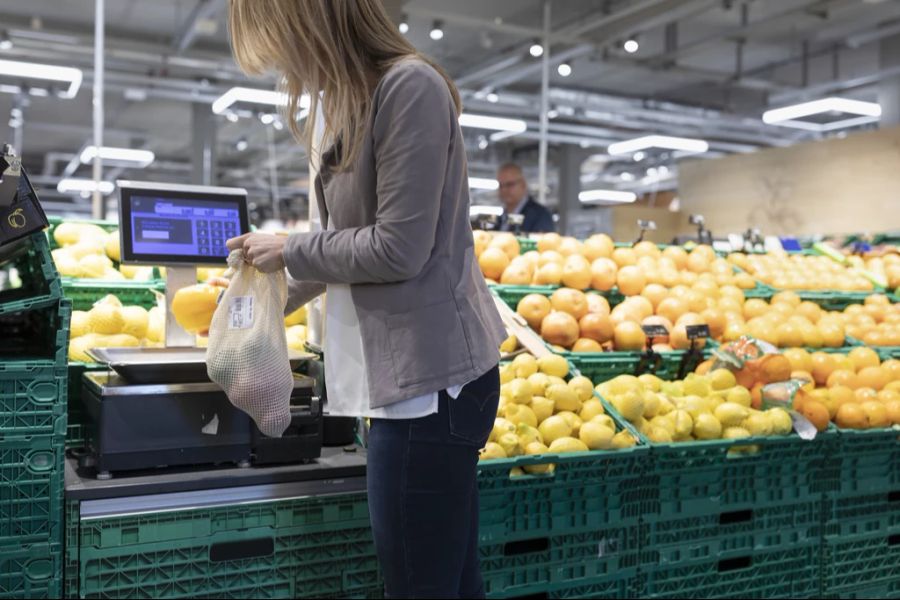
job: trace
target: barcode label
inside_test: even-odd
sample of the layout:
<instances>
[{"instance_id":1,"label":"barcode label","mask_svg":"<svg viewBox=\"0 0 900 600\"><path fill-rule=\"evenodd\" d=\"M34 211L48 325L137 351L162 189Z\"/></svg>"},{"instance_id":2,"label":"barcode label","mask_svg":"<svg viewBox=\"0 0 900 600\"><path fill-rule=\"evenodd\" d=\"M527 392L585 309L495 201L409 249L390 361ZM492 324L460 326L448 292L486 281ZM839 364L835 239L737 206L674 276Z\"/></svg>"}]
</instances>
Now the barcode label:
<instances>
[{"instance_id":1,"label":"barcode label","mask_svg":"<svg viewBox=\"0 0 900 600\"><path fill-rule=\"evenodd\" d=\"M253 323L254 314L253 305L253 296L238 296L230 298L229 313L229 329L242 329L249 328Z\"/></svg>"}]
</instances>

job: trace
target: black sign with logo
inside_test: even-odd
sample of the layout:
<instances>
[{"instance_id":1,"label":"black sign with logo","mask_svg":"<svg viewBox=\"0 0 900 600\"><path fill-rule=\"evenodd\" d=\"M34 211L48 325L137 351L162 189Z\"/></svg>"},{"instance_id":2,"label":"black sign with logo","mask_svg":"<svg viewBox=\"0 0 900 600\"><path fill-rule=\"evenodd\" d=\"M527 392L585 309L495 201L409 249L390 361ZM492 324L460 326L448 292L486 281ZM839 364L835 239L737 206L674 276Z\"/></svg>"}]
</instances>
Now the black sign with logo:
<instances>
[{"instance_id":1,"label":"black sign with logo","mask_svg":"<svg viewBox=\"0 0 900 600\"><path fill-rule=\"evenodd\" d=\"M642 329L647 337L650 338L665 337L670 334L664 325L655 324L657 325L642 325Z\"/></svg>"},{"instance_id":2,"label":"black sign with logo","mask_svg":"<svg viewBox=\"0 0 900 600\"><path fill-rule=\"evenodd\" d=\"M688 339L692 340L696 339L705 338L709 338L711 334L710 333L709 326L705 324L695 325L686 326L686 332Z\"/></svg>"},{"instance_id":3,"label":"black sign with logo","mask_svg":"<svg viewBox=\"0 0 900 600\"><path fill-rule=\"evenodd\" d=\"M18 157L13 156L9 153L0 152L0 245L19 239L35 232L40 231L47 227L48 222L36 194Z\"/></svg>"}]
</instances>

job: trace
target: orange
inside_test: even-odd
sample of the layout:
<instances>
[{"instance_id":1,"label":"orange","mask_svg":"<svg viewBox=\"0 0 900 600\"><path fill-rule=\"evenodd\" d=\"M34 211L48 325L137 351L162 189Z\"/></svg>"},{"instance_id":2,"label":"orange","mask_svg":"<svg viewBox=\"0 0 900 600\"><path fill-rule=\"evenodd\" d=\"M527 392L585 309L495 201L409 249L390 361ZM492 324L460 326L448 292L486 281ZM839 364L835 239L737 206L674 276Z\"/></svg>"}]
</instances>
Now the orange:
<instances>
[{"instance_id":1,"label":"orange","mask_svg":"<svg viewBox=\"0 0 900 600\"><path fill-rule=\"evenodd\" d=\"M645 287L641 293L641 295L650 301L655 311L659 305L668 295L668 290L663 286L657 283L650 283Z\"/></svg>"},{"instance_id":2,"label":"orange","mask_svg":"<svg viewBox=\"0 0 900 600\"><path fill-rule=\"evenodd\" d=\"M884 404L886 409L888 418L892 421L893 424L900 424L900 400L892 400Z\"/></svg>"},{"instance_id":3,"label":"orange","mask_svg":"<svg viewBox=\"0 0 900 600\"><path fill-rule=\"evenodd\" d=\"M750 390L757 382L754 372L749 368L745 366L744 368L738 370L734 372L737 382L737 384Z\"/></svg>"},{"instance_id":4,"label":"orange","mask_svg":"<svg viewBox=\"0 0 900 600\"><path fill-rule=\"evenodd\" d=\"M610 341L613 337L613 327L609 314L595 313L588 313L579 320L580 334L582 338L589 338L601 344Z\"/></svg>"},{"instance_id":5,"label":"orange","mask_svg":"<svg viewBox=\"0 0 900 600\"><path fill-rule=\"evenodd\" d=\"M884 389L877 393L877 400L883 403L888 403L895 400L900 400L900 393L894 390Z\"/></svg>"},{"instance_id":6,"label":"orange","mask_svg":"<svg viewBox=\"0 0 900 600\"><path fill-rule=\"evenodd\" d=\"M686 267L688 256L687 252L682 248L678 246L668 246L662 252L662 256L668 258L674 262L678 270L684 269Z\"/></svg>"},{"instance_id":7,"label":"orange","mask_svg":"<svg viewBox=\"0 0 900 600\"><path fill-rule=\"evenodd\" d=\"M711 336L716 339L720 339L724 332L727 325L726 317L723 312L716 308L708 308L701 312L702 319L709 325Z\"/></svg>"},{"instance_id":8,"label":"orange","mask_svg":"<svg viewBox=\"0 0 900 600\"><path fill-rule=\"evenodd\" d=\"M612 254L612 258L620 268L626 266L636 265L637 261L637 256L632 248L619 247L621 248L615 248Z\"/></svg>"},{"instance_id":9,"label":"orange","mask_svg":"<svg viewBox=\"0 0 900 600\"><path fill-rule=\"evenodd\" d=\"M853 348L848 354L848 357L853 363L857 371L865 367L878 367L881 361L877 352L870 348L862 346Z\"/></svg>"},{"instance_id":10,"label":"orange","mask_svg":"<svg viewBox=\"0 0 900 600\"><path fill-rule=\"evenodd\" d=\"M838 407L846 403L852 403L856 402L856 398L854 390L846 386L838 385L829 389L829 395Z\"/></svg>"},{"instance_id":11,"label":"orange","mask_svg":"<svg viewBox=\"0 0 900 600\"><path fill-rule=\"evenodd\" d=\"M756 298L751 298L745 302L743 311L745 319L749 320L755 317L761 316L767 312L768 312L769 307L764 300Z\"/></svg>"},{"instance_id":12,"label":"orange","mask_svg":"<svg viewBox=\"0 0 900 600\"><path fill-rule=\"evenodd\" d=\"M523 317L528 323L531 328L538 331L544 318L550 313L552 307L548 297L538 294L528 294L520 300L517 306L517 313Z\"/></svg>"},{"instance_id":13,"label":"orange","mask_svg":"<svg viewBox=\"0 0 900 600\"><path fill-rule=\"evenodd\" d=\"M540 332L542 337L549 343L569 348L576 342L579 337L579 325L577 320L570 314L566 312L557 311L552 312L542 320Z\"/></svg>"},{"instance_id":14,"label":"orange","mask_svg":"<svg viewBox=\"0 0 900 600\"><path fill-rule=\"evenodd\" d=\"M588 260L593 261L601 257L610 258L614 249L614 244L612 239L606 234L594 234L583 243L583 251L584 255ZM540 241L539 248L540 250Z\"/></svg>"},{"instance_id":15,"label":"orange","mask_svg":"<svg viewBox=\"0 0 900 600\"><path fill-rule=\"evenodd\" d=\"M887 390L891 390L900 393L900 380L896 381L894 381L888 384L885 388Z\"/></svg>"},{"instance_id":16,"label":"orange","mask_svg":"<svg viewBox=\"0 0 900 600\"><path fill-rule=\"evenodd\" d=\"M688 311L688 304L683 299L676 297L671 296L666 298L660 302L656 309L656 313L674 323L684 314Z\"/></svg>"},{"instance_id":17,"label":"orange","mask_svg":"<svg viewBox=\"0 0 900 600\"><path fill-rule=\"evenodd\" d=\"M830 414L828 409L821 401L810 399L806 399L798 410L798 412L808 419L814 425L818 431L824 431L827 427L830 420Z\"/></svg>"},{"instance_id":18,"label":"orange","mask_svg":"<svg viewBox=\"0 0 900 600\"><path fill-rule=\"evenodd\" d=\"M860 403L868 401L872 401L877 400L877 393L873 388L860 387L854 391L855 400Z\"/></svg>"},{"instance_id":19,"label":"orange","mask_svg":"<svg viewBox=\"0 0 900 600\"><path fill-rule=\"evenodd\" d=\"M798 327L792 323L788 322L784 322L776 327L775 334L778 340L778 346L783 347L799 347L804 345L804 338L803 331Z\"/></svg>"},{"instance_id":20,"label":"orange","mask_svg":"<svg viewBox=\"0 0 900 600\"><path fill-rule=\"evenodd\" d=\"M543 252L552 250L554 251L558 249L561 241L561 237L558 233L552 232L551 233L547 233L539 237L537 241L537 248L539 252Z\"/></svg>"},{"instance_id":21,"label":"orange","mask_svg":"<svg viewBox=\"0 0 900 600\"><path fill-rule=\"evenodd\" d=\"M855 390L860 387L857 375L851 371L842 369L834 370L827 380L827 386L832 387L838 385L843 385Z\"/></svg>"},{"instance_id":22,"label":"orange","mask_svg":"<svg viewBox=\"0 0 900 600\"><path fill-rule=\"evenodd\" d=\"M864 429L868 427L868 418L865 411L856 402L848 402L839 407L835 417L835 422L839 427L849 429Z\"/></svg>"},{"instance_id":23,"label":"orange","mask_svg":"<svg viewBox=\"0 0 900 600\"><path fill-rule=\"evenodd\" d=\"M810 373L805 371L799 370L793 370L790 375L790 379L797 379L806 380L808 383L802 386L802 390L803 389L809 392L813 391L815 388L815 383Z\"/></svg>"},{"instance_id":24,"label":"orange","mask_svg":"<svg viewBox=\"0 0 900 600\"><path fill-rule=\"evenodd\" d=\"M489 247L499 248L505 252L510 260L512 260L520 255L520 246L518 241L512 233L497 233L489 244Z\"/></svg>"},{"instance_id":25,"label":"orange","mask_svg":"<svg viewBox=\"0 0 900 600\"><path fill-rule=\"evenodd\" d=\"M593 352L603 352L602 346L595 340L587 338L579 338L572 347L572 352L580 353Z\"/></svg>"},{"instance_id":26,"label":"orange","mask_svg":"<svg viewBox=\"0 0 900 600\"><path fill-rule=\"evenodd\" d=\"M619 290L623 295L630 296L640 294L643 290L647 283L643 272L636 266L629 265L621 267L617 274L617 285Z\"/></svg>"},{"instance_id":27,"label":"orange","mask_svg":"<svg viewBox=\"0 0 900 600\"><path fill-rule=\"evenodd\" d=\"M773 304L781 302L785 302L797 308L802 302L801 298L795 292L789 291L782 291L774 295L771 300Z\"/></svg>"},{"instance_id":28,"label":"orange","mask_svg":"<svg viewBox=\"0 0 900 600\"><path fill-rule=\"evenodd\" d=\"M685 296L685 300L687 301L690 311L699 313L700 312L707 308L707 298L701 293L691 288Z\"/></svg>"},{"instance_id":29,"label":"orange","mask_svg":"<svg viewBox=\"0 0 900 600\"><path fill-rule=\"evenodd\" d=\"M582 291L570 288L562 288L554 291L550 298L551 304L554 310L565 312L573 316L576 320L588 313L588 304L586 295Z\"/></svg>"},{"instance_id":30,"label":"orange","mask_svg":"<svg viewBox=\"0 0 900 600\"><path fill-rule=\"evenodd\" d=\"M888 376L890 381L895 381L900 380L900 360L894 359L890 359L883 362L881 366Z\"/></svg>"},{"instance_id":31,"label":"orange","mask_svg":"<svg viewBox=\"0 0 900 600\"><path fill-rule=\"evenodd\" d=\"M713 359L709 359L700 363L696 368L695 373L702 375L706 375L711 369L712 365L715 361Z\"/></svg>"},{"instance_id":32,"label":"orange","mask_svg":"<svg viewBox=\"0 0 900 600\"><path fill-rule=\"evenodd\" d=\"M743 322L729 322L727 325L722 337L723 341L727 342L734 341L748 334L746 327Z\"/></svg>"},{"instance_id":33,"label":"orange","mask_svg":"<svg viewBox=\"0 0 900 600\"><path fill-rule=\"evenodd\" d=\"M686 265L688 272L699 273L704 272L709 270L710 261L707 256L695 252L696 249L688 256Z\"/></svg>"},{"instance_id":34,"label":"orange","mask_svg":"<svg viewBox=\"0 0 900 600\"><path fill-rule=\"evenodd\" d=\"M880 392L889 382L888 376L882 368L877 366L867 366L858 371L857 375L860 387L868 387Z\"/></svg>"},{"instance_id":35,"label":"orange","mask_svg":"<svg viewBox=\"0 0 900 600\"><path fill-rule=\"evenodd\" d=\"M507 254L501 248L492 246L485 249L481 254L479 258L479 265L485 278L496 281L500 280L505 269L509 266L510 260Z\"/></svg>"},{"instance_id":36,"label":"orange","mask_svg":"<svg viewBox=\"0 0 900 600\"><path fill-rule=\"evenodd\" d=\"M784 350L782 354L790 361L792 370L804 371L811 372L813 368L813 363L811 355L804 348L791 348Z\"/></svg>"},{"instance_id":37,"label":"orange","mask_svg":"<svg viewBox=\"0 0 900 600\"><path fill-rule=\"evenodd\" d=\"M867 296L864 302L866 306L876 305L877 306L890 306L891 304L890 299L886 295L882 294L873 294L868 296Z\"/></svg>"},{"instance_id":38,"label":"orange","mask_svg":"<svg viewBox=\"0 0 900 600\"><path fill-rule=\"evenodd\" d=\"M761 409L762 405L762 392L763 384L759 382L750 388L751 396L751 407L757 409Z\"/></svg>"},{"instance_id":39,"label":"orange","mask_svg":"<svg viewBox=\"0 0 900 600\"><path fill-rule=\"evenodd\" d=\"M691 348L692 342L687 336L686 326L697 324L697 323L681 321L671 330L670 341L670 345L677 350L682 350ZM701 338L694 341L695 348L703 348L706 344L706 338Z\"/></svg>"},{"instance_id":40,"label":"orange","mask_svg":"<svg viewBox=\"0 0 900 600\"><path fill-rule=\"evenodd\" d=\"M661 256L661 252L655 243L645 240L634 245L634 252L639 257L650 257L657 258Z\"/></svg>"},{"instance_id":41,"label":"orange","mask_svg":"<svg viewBox=\"0 0 900 600\"><path fill-rule=\"evenodd\" d=\"M506 285L529 285L532 283L535 269L528 260L521 257L516 257L504 271L501 277L500 283Z\"/></svg>"},{"instance_id":42,"label":"orange","mask_svg":"<svg viewBox=\"0 0 900 600\"><path fill-rule=\"evenodd\" d=\"M632 296L625 299L623 303L633 310L638 313L641 319L648 317L654 314L653 305L649 300L642 296Z\"/></svg>"},{"instance_id":43,"label":"orange","mask_svg":"<svg viewBox=\"0 0 900 600\"><path fill-rule=\"evenodd\" d=\"M609 315L611 310L607 299L599 294L591 292L586 294L589 313L595 313Z\"/></svg>"},{"instance_id":44,"label":"orange","mask_svg":"<svg viewBox=\"0 0 900 600\"><path fill-rule=\"evenodd\" d=\"M856 370L852 361L846 355L840 354L833 354L835 362L835 370L843 369L855 372Z\"/></svg>"},{"instance_id":45,"label":"orange","mask_svg":"<svg viewBox=\"0 0 900 600\"><path fill-rule=\"evenodd\" d=\"M614 326L625 321L632 321L639 324L641 320L641 315L636 311L634 306L623 303L618 305L613 308L610 314L611 321Z\"/></svg>"},{"instance_id":46,"label":"orange","mask_svg":"<svg viewBox=\"0 0 900 600\"><path fill-rule=\"evenodd\" d=\"M614 332L615 346L616 350L639 350L643 349L646 343L646 337L639 324L631 321L625 321L615 326Z\"/></svg>"},{"instance_id":47,"label":"orange","mask_svg":"<svg viewBox=\"0 0 900 600\"><path fill-rule=\"evenodd\" d=\"M791 375L791 365L789 360L784 356L780 354L771 354L763 357L760 361L758 371L763 383L770 383L788 380Z\"/></svg>"},{"instance_id":48,"label":"orange","mask_svg":"<svg viewBox=\"0 0 900 600\"><path fill-rule=\"evenodd\" d=\"M816 303L805 301L796 307L796 314L803 316L810 320L812 323L816 323L821 319L823 312L821 308Z\"/></svg>"},{"instance_id":49,"label":"orange","mask_svg":"<svg viewBox=\"0 0 900 600\"><path fill-rule=\"evenodd\" d=\"M552 250L541 251L538 262L539 267L549 263L554 263L562 267L565 257L554 249Z\"/></svg>"},{"instance_id":50,"label":"orange","mask_svg":"<svg viewBox=\"0 0 900 600\"><path fill-rule=\"evenodd\" d=\"M564 256L568 256L582 253L582 243L573 237L567 236L562 237L557 251Z\"/></svg>"},{"instance_id":51,"label":"orange","mask_svg":"<svg viewBox=\"0 0 900 600\"><path fill-rule=\"evenodd\" d=\"M860 405L862 409L866 414L870 428L884 428L891 426L891 420L888 415L887 409L882 403L875 401L866 401Z\"/></svg>"},{"instance_id":52,"label":"orange","mask_svg":"<svg viewBox=\"0 0 900 600\"><path fill-rule=\"evenodd\" d=\"M562 265L555 262L549 262L539 266L535 274L534 281L535 285L559 285L562 278L563 269Z\"/></svg>"},{"instance_id":53,"label":"orange","mask_svg":"<svg viewBox=\"0 0 900 600\"><path fill-rule=\"evenodd\" d=\"M581 290L589 288L592 281L591 263L581 255L574 254L567 257L563 267L563 272L561 280L562 285Z\"/></svg>"},{"instance_id":54,"label":"orange","mask_svg":"<svg viewBox=\"0 0 900 600\"><path fill-rule=\"evenodd\" d=\"M845 342L845 330L841 327L837 325L829 323L824 325L817 325L817 327L822 339L823 345L827 347L837 348L843 346Z\"/></svg>"},{"instance_id":55,"label":"orange","mask_svg":"<svg viewBox=\"0 0 900 600\"><path fill-rule=\"evenodd\" d=\"M591 287L597 290L603 291L607 291L613 288L616 283L618 267L612 259L603 257L594 260L591 266L591 275L592 273Z\"/></svg>"}]
</instances>

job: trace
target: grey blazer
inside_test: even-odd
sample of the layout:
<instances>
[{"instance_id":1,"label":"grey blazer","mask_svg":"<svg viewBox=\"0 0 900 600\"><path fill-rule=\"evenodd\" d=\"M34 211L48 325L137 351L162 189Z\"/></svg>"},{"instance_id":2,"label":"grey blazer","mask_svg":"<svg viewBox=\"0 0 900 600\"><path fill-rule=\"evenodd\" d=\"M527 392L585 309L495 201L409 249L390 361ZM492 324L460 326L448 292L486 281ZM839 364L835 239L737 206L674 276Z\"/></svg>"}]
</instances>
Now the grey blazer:
<instances>
[{"instance_id":1,"label":"grey blazer","mask_svg":"<svg viewBox=\"0 0 900 600\"><path fill-rule=\"evenodd\" d=\"M291 276L289 310L323 293L325 283L349 283L359 320L368 376L371 408L377 408L474 380L497 364L505 330L474 256L473 237L469 222L469 198L465 149L452 98L443 77L421 60L407 59L392 67L378 83L361 153L352 169L337 174L326 168L335 161L334 149L324 154L322 171L315 184L324 227L332 219L332 230L291 234L284 247L284 260Z\"/></svg>"}]
</instances>

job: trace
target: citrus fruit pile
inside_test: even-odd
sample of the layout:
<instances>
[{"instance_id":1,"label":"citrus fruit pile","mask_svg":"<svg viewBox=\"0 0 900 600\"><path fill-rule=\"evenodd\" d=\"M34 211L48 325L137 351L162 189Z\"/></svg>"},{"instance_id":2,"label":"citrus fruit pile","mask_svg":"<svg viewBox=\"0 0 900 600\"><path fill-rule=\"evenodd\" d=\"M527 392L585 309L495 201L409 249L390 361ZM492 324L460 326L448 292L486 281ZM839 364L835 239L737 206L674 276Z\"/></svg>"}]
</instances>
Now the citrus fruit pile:
<instances>
[{"instance_id":1,"label":"citrus fruit pile","mask_svg":"<svg viewBox=\"0 0 900 600\"><path fill-rule=\"evenodd\" d=\"M785 253L753 254L733 253L728 256L728 261L738 266L759 280L777 289L798 290L820 290L869 291L874 288L873 282L856 270L847 268L828 257Z\"/></svg>"},{"instance_id":2,"label":"citrus fruit pile","mask_svg":"<svg viewBox=\"0 0 900 600\"><path fill-rule=\"evenodd\" d=\"M121 258L119 231L115 230L108 233L97 225L89 223L61 223L53 231L54 240L60 246L51 252L55 264L60 274L65 277L122 281L127 280L145 281L153 278L153 267L120 265L116 270L113 261L119 262Z\"/></svg>"},{"instance_id":3,"label":"citrus fruit pile","mask_svg":"<svg viewBox=\"0 0 900 600\"><path fill-rule=\"evenodd\" d=\"M595 396L592 382L581 375L566 381L569 371L568 362L560 356L550 355L537 359L529 354L520 354L511 362L501 367L501 392L497 417L488 442L480 454L480 460L507 458L523 455L555 454L596 450L610 450L631 447L637 442L628 431L618 430L612 418L606 414L601 401ZM546 473L553 469L553 464L540 464L522 467L528 473Z\"/></svg>"},{"instance_id":4,"label":"citrus fruit pile","mask_svg":"<svg viewBox=\"0 0 900 600\"><path fill-rule=\"evenodd\" d=\"M165 336L165 315L162 308L154 307L149 310L139 306L125 306L115 295L108 295L99 301L88 311L73 311L70 326L70 339L68 353L69 360L80 362L93 362L86 352L90 348L153 346L161 346Z\"/></svg>"}]
</instances>

